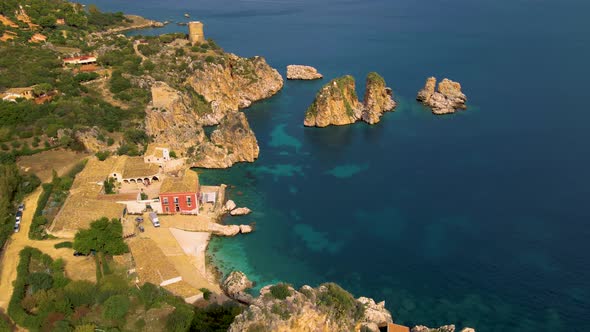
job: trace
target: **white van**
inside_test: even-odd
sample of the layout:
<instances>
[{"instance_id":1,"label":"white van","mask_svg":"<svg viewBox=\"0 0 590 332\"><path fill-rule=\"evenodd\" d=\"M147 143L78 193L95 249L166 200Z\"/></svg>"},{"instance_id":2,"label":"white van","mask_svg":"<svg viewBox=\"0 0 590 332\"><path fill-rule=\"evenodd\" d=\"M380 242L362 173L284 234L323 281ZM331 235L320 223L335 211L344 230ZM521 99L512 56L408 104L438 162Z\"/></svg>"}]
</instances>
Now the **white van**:
<instances>
[{"instance_id":1,"label":"white van","mask_svg":"<svg viewBox=\"0 0 590 332\"><path fill-rule=\"evenodd\" d=\"M160 227L160 224L159 219L156 213L154 212L150 212L149 215L149 217L154 227Z\"/></svg>"}]
</instances>

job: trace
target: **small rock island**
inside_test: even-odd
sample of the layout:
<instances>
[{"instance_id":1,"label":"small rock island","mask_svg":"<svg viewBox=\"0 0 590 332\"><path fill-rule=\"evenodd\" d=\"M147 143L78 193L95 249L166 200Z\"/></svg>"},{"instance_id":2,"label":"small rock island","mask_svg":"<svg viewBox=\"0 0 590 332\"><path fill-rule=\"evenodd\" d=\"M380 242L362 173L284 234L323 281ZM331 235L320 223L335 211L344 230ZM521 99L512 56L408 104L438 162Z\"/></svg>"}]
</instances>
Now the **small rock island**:
<instances>
[{"instance_id":1,"label":"small rock island","mask_svg":"<svg viewBox=\"0 0 590 332\"><path fill-rule=\"evenodd\" d=\"M287 68L287 79L292 80L309 80L322 79L323 75L318 72L316 68L310 66L300 65L288 65Z\"/></svg>"},{"instance_id":2,"label":"small rock island","mask_svg":"<svg viewBox=\"0 0 590 332\"><path fill-rule=\"evenodd\" d=\"M435 77L429 77L427 80L423 89L418 92L417 100L430 107L433 113L439 115L454 113L458 109L466 109L466 105L465 105L467 98L462 92L460 83L444 78L438 85L438 91L435 91L436 83L437 81Z\"/></svg>"},{"instance_id":3,"label":"small rock island","mask_svg":"<svg viewBox=\"0 0 590 332\"><path fill-rule=\"evenodd\" d=\"M369 124L374 124L380 121L380 118L384 112L393 110L396 106L391 89L387 87L385 81L379 74L372 72L367 75L365 95L362 103L358 100L354 78L349 75L334 79L327 84L318 92L312 105L307 109L304 121L305 126L325 127L331 125L346 125L354 123L360 120L364 121Z\"/></svg>"}]
</instances>

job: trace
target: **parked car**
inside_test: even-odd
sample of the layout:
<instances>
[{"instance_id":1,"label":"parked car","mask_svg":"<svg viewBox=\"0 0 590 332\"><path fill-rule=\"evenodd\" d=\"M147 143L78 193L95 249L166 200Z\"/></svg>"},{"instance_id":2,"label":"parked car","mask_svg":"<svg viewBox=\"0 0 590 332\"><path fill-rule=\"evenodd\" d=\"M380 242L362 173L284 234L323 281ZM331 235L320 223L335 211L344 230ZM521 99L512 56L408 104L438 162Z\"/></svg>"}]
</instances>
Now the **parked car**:
<instances>
[{"instance_id":1,"label":"parked car","mask_svg":"<svg viewBox=\"0 0 590 332\"><path fill-rule=\"evenodd\" d=\"M15 218L17 223L21 223L20 222L22 218L22 211L17 211L16 214L16 218Z\"/></svg>"},{"instance_id":2,"label":"parked car","mask_svg":"<svg viewBox=\"0 0 590 332\"><path fill-rule=\"evenodd\" d=\"M20 230L20 224L16 223L18 224L15 224L14 229L14 233L18 233Z\"/></svg>"},{"instance_id":3,"label":"parked car","mask_svg":"<svg viewBox=\"0 0 590 332\"><path fill-rule=\"evenodd\" d=\"M150 212L149 215L149 217L154 227L160 227L160 224L159 219L156 213L154 212Z\"/></svg>"},{"instance_id":4,"label":"parked car","mask_svg":"<svg viewBox=\"0 0 590 332\"><path fill-rule=\"evenodd\" d=\"M144 232L145 230L143 226L139 225L138 228L140 232Z\"/></svg>"},{"instance_id":5,"label":"parked car","mask_svg":"<svg viewBox=\"0 0 590 332\"><path fill-rule=\"evenodd\" d=\"M138 223L142 223L144 220L144 218L142 217L138 217L134 220Z\"/></svg>"},{"instance_id":6,"label":"parked car","mask_svg":"<svg viewBox=\"0 0 590 332\"><path fill-rule=\"evenodd\" d=\"M20 203L22 204L19 204L18 209L18 211L22 211L20 212L24 211L25 207L24 203Z\"/></svg>"}]
</instances>

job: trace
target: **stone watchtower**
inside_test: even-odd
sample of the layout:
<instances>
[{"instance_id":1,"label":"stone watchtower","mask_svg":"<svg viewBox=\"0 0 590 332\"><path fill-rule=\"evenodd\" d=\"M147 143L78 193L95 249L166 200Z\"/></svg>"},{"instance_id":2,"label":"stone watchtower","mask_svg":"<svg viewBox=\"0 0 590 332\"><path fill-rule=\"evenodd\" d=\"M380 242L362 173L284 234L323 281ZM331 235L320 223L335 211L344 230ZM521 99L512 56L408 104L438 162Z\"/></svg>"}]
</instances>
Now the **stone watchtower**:
<instances>
[{"instance_id":1,"label":"stone watchtower","mask_svg":"<svg viewBox=\"0 0 590 332\"><path fill-rule=\"evenodd\" d=\"M205 38L203 28L203 23L202 23L198 21L188 22L189 34L189 40L191 43L193 45L204 42Z\"/></svg>"}]
</instances>

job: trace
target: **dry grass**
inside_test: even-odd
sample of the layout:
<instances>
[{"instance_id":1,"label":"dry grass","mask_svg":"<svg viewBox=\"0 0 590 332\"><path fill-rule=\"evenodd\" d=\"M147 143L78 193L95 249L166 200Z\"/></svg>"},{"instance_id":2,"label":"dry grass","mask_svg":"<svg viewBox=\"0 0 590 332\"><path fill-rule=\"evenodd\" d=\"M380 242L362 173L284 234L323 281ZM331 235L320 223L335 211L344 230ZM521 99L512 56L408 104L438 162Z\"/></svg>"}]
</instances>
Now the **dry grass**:
<instances>
[{"instance_id":1,"label":"dry grass","mask_svg":"<svg viewBox=\"0 0 590 332\"><path fill-rule=\"evenodd\" d=\"M57 172L59 176L63 175L75 165L83 159L89 157L90 155L86 153L76 152L70 150L60 149L55 149L29 156L25 156L18 158L17 165L25 172L36 174L43 182L51 182L53 169Z\"/></svg>"}]
</instances>

